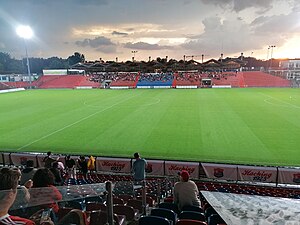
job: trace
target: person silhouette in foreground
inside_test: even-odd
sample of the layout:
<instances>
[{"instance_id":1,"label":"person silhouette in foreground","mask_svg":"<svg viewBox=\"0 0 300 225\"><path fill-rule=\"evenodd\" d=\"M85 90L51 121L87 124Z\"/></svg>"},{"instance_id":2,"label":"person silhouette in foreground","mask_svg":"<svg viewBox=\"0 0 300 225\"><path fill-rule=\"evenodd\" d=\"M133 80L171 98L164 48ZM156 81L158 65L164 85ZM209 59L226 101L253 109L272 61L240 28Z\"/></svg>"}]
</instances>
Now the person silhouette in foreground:
<instances>
[{"instance_id":1,"label":"person silhouette in foreground","mask_svg":"<svg viewBox=\"0 0 300 225\"><path fill-rule=\"evenodd\" d=\"M189 175L188 171L184 170L183 170L179 173L180 179L180 181L175 183L174 188L174 203L178 205L179 210L182 210L183 205L184 206L195 206L200 207L200 201L198 197L199 193L198 187L197 186L194 182L189 179Z\"/></svg>"}]
</instances>

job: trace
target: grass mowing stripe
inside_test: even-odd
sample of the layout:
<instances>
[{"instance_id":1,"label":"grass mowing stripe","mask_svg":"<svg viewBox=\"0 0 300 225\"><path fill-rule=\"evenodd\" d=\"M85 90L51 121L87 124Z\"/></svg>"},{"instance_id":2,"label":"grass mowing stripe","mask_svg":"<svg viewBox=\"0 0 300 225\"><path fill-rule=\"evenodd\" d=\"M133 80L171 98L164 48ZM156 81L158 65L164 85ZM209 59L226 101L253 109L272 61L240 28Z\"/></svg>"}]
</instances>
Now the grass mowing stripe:
<instances>
[{"instance_id":1,"label":"grass mowing stripe","mask_svg":"<svg viewBox=\"0 0 300 225\"><path fill-rule=\"evenodd\" d=\"M236 89L160 90L155 89L143 90L37 90L0 96L0 149L4 151L21 148L21 151L45 152L49 150L57 153L72 154L91 154L101 156L131 156L134 151L140 151L145 158L187 160L205 162L223 162L274 165L299 165L300 127L299 113L300 97L299 89L274 89L250 88L248 89ZM110 106L131 96L133 97L113 107ZM101 113L97 112L107 107L111 107ZM274 104L268 103L263 100L267 99ZM48 138L37 140L48 135ZM270 99L264 94L275 98Z\"/></svg>"},{"instance_id":2,"label":"grass mowing stripe","mask_svg":"<svg viewBox=\"0 0 300 225\"><path fill-rule=\"evenodd\" d=\"M114 107L124 102L125 102L134 97L136 97L136 95L131 97L130 97L109 106L101 110L91 114L79 120L75 121L75 122L61 128L44 136L29 143L17 149L19 151L39 141L49 137L50 136L55 134L66 129L75 125L92 117L96 115Z\"/></svg>"}]
</instances>

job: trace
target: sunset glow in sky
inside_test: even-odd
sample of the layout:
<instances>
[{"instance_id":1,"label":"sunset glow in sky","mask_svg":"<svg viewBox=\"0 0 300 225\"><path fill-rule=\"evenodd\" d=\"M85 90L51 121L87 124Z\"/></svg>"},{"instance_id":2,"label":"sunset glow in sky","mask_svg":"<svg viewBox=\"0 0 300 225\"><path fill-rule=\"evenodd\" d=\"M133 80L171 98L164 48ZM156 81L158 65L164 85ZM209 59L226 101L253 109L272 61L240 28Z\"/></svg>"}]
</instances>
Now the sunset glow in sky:
<instances>
[{"instance_id":1,"label":"sunset glow in sky","mask_svg":"<svg viewBox=\"0 0 300 225\"><path fill-rule=\"evenodd\" d=\"M220 57L221 52L226 57L238 56L243 52L245 56L267 59L268 53L268 46L275 45L273 52L273 58L300 58L300 0L294 0L141 0L28 0L24 1L14 0L0 0L0 52L6 52L16 58L24 57L23 43L16 33L16 27L23 24L30 25L34 32L34 37L28 41L28 47L29 55L33 57L47 57L56 56L65 58L77 51L84 54L87 60L96 60L100 58L107 60L115 60L117 56L120 61L131 60L134 50L136 60L143 60L147 61L149 56L153 58L169 56L169 58L182 59L184 55L194 55L196 60L200 60L203 53L206 59Z\"/></svg>"}]
</instances>

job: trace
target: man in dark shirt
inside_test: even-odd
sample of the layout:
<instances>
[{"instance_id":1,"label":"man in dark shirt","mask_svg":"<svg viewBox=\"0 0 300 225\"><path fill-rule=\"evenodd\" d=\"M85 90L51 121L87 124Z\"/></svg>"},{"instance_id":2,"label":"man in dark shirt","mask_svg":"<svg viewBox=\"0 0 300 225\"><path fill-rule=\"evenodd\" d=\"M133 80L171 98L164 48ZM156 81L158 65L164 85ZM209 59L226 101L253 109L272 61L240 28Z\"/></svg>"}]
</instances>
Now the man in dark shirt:
<instances>
[{"instance_id":1,"label":"man in dark shirt","mask_svg":"<svg viewBox=\"0 0 300 225\"><path fill-rule=\"evenodd\" d=\"M146 160L140 157L139 153L135 153L134 155L135 161L133 164L133 169L132 167L133 173L133 177L135 181L141 181L145 179L145 169L147 164Z\"/></svg>"},{"instance_id":2,"label":"man in dark shirt","mask_svg":"<svg viewBox=\"0 0 300 225\"><path fill-rule=\"evenodd\" d=\"M49 168L49 170L52 166L52 163L57 161L57 160L51 157L51 153L52 154L50 150L48 153L47 151L47 156L43 159L44 165L45 168Z\"/></svg>"},{"instance_id":3,"label":"man in dark shirt","mask_svg":"<svg viewBox=\"0 0 300 225\"><path fill-rule=\"evenodd\" d=\"M75 166L76 164L74 159L72 159L70 155L68 155L65 160L66 167L66 171L68 175L74 178L75 178Z\"/></svg>"},{"instance_id":4,"label":"man in dark shirt","mask_svg":"<svg viewBox=\"0 0 300 225\"><path fill-rule=\"evenodd\" d=\"M78 159L78 164L79 168L83 175L86 180L87 171L88 173L87 161L84 156L80 156L79 161Z\"/></svg>"}]
</instances>

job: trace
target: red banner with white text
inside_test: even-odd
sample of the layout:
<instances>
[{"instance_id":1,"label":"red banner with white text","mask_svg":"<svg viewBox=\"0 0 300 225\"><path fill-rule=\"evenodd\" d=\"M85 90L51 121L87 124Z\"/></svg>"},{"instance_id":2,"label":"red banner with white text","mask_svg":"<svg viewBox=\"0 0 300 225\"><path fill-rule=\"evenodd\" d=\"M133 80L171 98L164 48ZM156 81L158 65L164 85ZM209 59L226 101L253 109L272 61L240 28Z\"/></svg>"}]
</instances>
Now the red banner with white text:
<instances>
[{"instance_id":1,"label":"red banner with white text","mask_svg":"<svg viewBox=\"0 0 300 225\"><path fill-rule=\"evenodd\" d=\"M114 172L129 173L131 172L131 159L119 158L111 158L97 157L96 162L96 166L98 171Z\"/></svg>"},{"instance_id":2,"label":"red banner with white text","mask_svg":"<svg viewBox=\"0 0 300 225\"><path fill-rule=\"evenodd\" d=\"M170 161L165 161L165 175L170 176L177 176L179 171L186 170L189 172L191 178L199 178L199 163L189 162Z\"/></svg>"},{"instance_id":3,"label":"red banner with white text","mask_svg":"<svg viewBox=\"0 0 300 225\"><path fill-rule=\"evenodd\" d=\"M239 174L238 180L245 181L259 182L274 183L276 182L277 170L277 168L275 167L265 167L247 166L238 166L238 176Z\"/></svg>"},{"instance_id":4,"label":"red banner with white text","mask_svg":"<svg viewBox=\"0 0 300 225\"><path fill-rule=\"evenodd\" d=\"M208 178L222 180L237 180L237 165L218 164L206 163L201 163L207 177Z\"/></svg>"}]
</instances>

